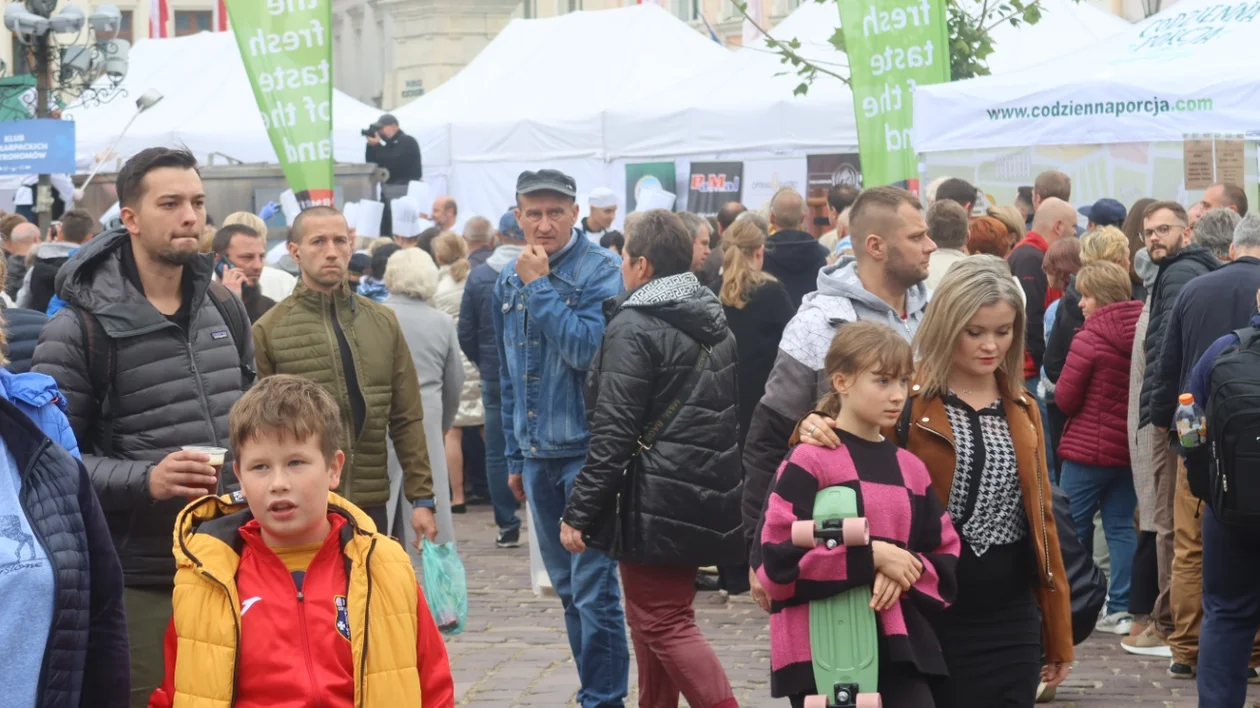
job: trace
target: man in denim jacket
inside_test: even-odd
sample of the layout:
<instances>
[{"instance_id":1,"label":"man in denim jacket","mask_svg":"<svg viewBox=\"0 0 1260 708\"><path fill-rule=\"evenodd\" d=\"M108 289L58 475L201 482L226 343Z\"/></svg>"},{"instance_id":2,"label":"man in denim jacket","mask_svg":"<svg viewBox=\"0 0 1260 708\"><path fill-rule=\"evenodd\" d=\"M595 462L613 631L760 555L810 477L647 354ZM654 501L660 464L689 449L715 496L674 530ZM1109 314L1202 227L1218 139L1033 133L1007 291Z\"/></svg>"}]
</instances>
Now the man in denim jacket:
<instances>
[{"instance_id":1,"label":"man in denim jacket","mask_svg":"<svg viewBox=\"0 0 1260 708\"><path fill-rule=\"evenodd\" d=\"M510 485L519 498L528 497L542 557L553 586L563 604L568 636L582 686L577 696L583 708L622 706L627 690L629 661L616 563L597 550L571 555L560 542L560 520L576 475L584 463L589 439L583 393L586 372L600 344L606 322L601 305L623 289L618 256L578 235L574 228L579 212L575 180L556 170L525 171L518 177L516 216L528 243L519 257L504 268L494 288L492 309L499 350L503 418Z\"/></svg>"}]
</instances>

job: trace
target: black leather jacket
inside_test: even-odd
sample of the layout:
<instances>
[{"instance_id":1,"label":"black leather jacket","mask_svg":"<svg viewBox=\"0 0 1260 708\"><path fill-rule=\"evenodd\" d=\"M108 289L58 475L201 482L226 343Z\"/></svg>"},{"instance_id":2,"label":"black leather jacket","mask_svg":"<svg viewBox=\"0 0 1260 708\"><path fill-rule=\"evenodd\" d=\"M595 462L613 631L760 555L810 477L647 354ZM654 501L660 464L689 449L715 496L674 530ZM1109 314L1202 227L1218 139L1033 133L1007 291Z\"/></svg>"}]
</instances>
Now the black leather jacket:
<instances>
[{"instance_id":1,"label":"black leather jacket","mask_svg":"<svg viewBox=\"0 0 1260 708\"><path fill-rule=\"evenodd\" d=\"M623 494L623 545L609 555L636 563L699 565L739 563L746 557L741 524L742 472L738 449L736 343L727 326L720 301L690 273L658 279L606 302L604 311L609 322L587 379L586 400L591 438L586 463L576 479L563 518L571 526L587 534L615 510L619 489ZM652 448L637 454L639 437L679 393L697 361L702 346L710 348L710 358L695 387L672 422L660 432Z\"/></svg>"}]
</instances>

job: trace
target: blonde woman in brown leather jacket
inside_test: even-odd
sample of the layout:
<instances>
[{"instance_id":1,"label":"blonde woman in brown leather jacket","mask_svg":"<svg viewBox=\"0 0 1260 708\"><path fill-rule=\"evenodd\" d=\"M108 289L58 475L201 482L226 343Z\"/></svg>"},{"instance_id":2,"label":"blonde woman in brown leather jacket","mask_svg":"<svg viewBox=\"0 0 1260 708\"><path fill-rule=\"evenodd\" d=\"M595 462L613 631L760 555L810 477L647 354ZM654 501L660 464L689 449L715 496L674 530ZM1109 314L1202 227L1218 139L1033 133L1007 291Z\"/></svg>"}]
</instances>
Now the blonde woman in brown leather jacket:
<instances>
[{"instance_id":1,"label":"blonde woman in brown leather jacket","mask_svg":"<svg viewBox=\"0 0 1260 708\"><path fill-rule=\"evenodd\" d=\"M974 256L954 265L935 292L914 342L919 359L907 415L896 428L884 431L926 463L934 485L962 538L957 602L934 620L951 677L934 688L936 708L983 705L994 708L1032 707L1040 680L1054 687L1067 677L1073 657L1070 596L1055 525L1043 434L1037 404L1023 387L1024 312L1018 290L1005 263L992 256ZM812 413L797 428L802 442L830 447L837 443L828 420Z\"/></svg>"}]
</instances>

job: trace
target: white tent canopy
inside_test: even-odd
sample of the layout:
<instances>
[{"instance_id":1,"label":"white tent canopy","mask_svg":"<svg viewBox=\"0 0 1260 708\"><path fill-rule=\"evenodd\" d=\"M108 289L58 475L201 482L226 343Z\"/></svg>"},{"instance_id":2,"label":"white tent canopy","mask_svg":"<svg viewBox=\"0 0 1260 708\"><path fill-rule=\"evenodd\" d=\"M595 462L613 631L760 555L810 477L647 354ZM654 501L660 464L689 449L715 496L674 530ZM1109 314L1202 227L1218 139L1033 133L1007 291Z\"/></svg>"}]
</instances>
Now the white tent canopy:
<instances>
[{"instance_id":1,"label":"white tent canopy","mask_svg":"<svg viewBox=\"0 0 1260 708\"><path fill-rule=\"evenodd\" d=\"M115 152L123 160L143 149L156 146L187 147L203 162L214 152L247 163L278 163L277 157L265 128L232 33L202 33L182 38L144 41L132 48L129 71L121 87L128 93L102 105L73 107L64 113L75 121L78 164L90 166L98 153L105 151L136 112L135 99L149 89L158 89L165 99L139 116ZM334 155L337 162L356 163L364 162L364 142L359 132L380 117L382 111L361 103L339 91L333 91Z\"/></svg>"},{"instance_id":2,"label":"white tent canopy","mask_svg":"<svg viewBox=\"0 0 1260 708\"><path fill-rule=\"evenodd\" d=\"M449 128L451 163L547 160L573 158L606 159L603 119L604 109L616 100L644 96L698 65L705 65L730 54L659 7L648 4L604 11L571 13L547 19L513 21L457 75L428 94L394 111L405 130Z\"/></svg>"},{"instance_id":3,"label":"white tent canopy","mask_svg":"<svg viewBox=\"0 0 1260 708\"><path fill-rule=\"evenodd\" d=\"M841 148L856 149L857 139L851 90L838 79L820 72L805 96L792 95L800 80L793 66L784 63L763 39L724 59L721 64L699 69L651 98L622 101L608 114L608 151L612 157L645 158L707 153L790 152ZM987 61L993 74L1013 72L1054 57L1097 45L1099 41L1132 27L1129 23L1083 2L1071 0L1041 0L1042 19L1036 24L1015 26L1003 22L993 29L994 51ZM829 42L841 25L836 4L806 2L769 32L775 40L801 42L797 53L821 67L847 77L847 56ZM981 2L963 2L979 14Z\"/></svg>"},{"instance_id":4,"label":"white tent canopy","mask_svg":"<svg viewBox=\"0 0 1260 708\"><path fill-rule=\"evenodd\" d=\"M1019 72L944 85L922 87L915 93L915 145L919 152L1040 145L1096 144L1180 140L1190 133L1229 132L1256 134L1256 116L1260 109L1260 57L1254 49L1260 38L1260 2L1209 0L1184 0L1104 43L1057 61L1046 69L1032 68Z\"/></svg>"}]
</instances>

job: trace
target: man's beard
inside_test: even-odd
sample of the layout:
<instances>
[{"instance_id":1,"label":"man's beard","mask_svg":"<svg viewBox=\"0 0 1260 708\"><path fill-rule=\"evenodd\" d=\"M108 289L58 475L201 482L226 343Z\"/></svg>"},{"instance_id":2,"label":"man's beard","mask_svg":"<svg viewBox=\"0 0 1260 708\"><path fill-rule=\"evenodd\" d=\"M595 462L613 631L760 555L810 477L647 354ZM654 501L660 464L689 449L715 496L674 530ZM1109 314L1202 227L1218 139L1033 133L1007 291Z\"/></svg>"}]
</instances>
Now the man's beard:
<instances>
[{"instance_id":1,"label":"man's beard","mask_svg":"<svg viewBox=\"0 0 1260 708\"><path fill-rule=\"evenodd\" d=\"M199 251L195 250L182 250L174 248L168 248L159 252L157 255L158 260L169 265L178 266L184 266L193 264L201 255Z\"/></svg>"},{"instance_id":2,"label":"man's beard","mask_svg":"<svg viewBox=\"0 0 1260 708\"><path fill-rule=\"evenodd\" d=\"M919 268L910 264L908 260L902 257L898 251L892 250L889 255L887 270L896 283L908 290L926 279Z\"/></svg>"}]
</instances>

